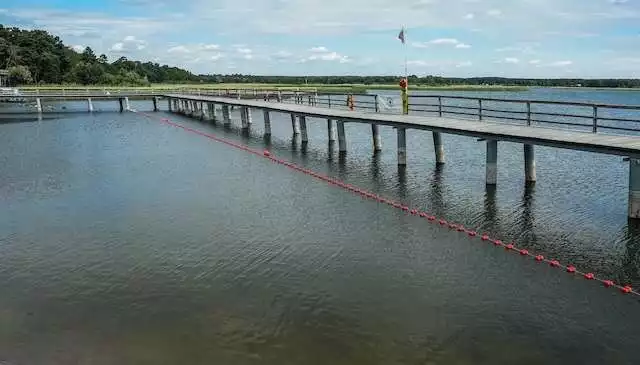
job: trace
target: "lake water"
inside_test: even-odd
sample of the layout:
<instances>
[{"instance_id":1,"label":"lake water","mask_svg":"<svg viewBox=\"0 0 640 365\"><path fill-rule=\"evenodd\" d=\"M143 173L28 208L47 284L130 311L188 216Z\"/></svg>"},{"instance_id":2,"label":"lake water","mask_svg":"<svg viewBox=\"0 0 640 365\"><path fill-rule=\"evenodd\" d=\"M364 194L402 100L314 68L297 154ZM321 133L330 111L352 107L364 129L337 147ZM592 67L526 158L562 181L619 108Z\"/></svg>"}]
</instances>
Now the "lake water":
<instances>
[{"instance_id":1,"label":"lake water","mask_svg":"<svg viewBox=\"0 0 640 365\"><path fill-rule=\"evenodd\" d=\"M383 153L372 156L369 126L347 124L348 154L342 159L327 145L325 120L308 119L310 142L305 150L292 140L289 115L272 114L272 141L262 139L262 114L254 110L251 135L243 136L235 113L232 129L158 111L151 120L138 113L116 113L117 103L96 102L97 113L87 115L85 103L65 103L65 113L50 112L42 121L5 106L0 135L0 364L454 364L639 364L638 299L524 258L357 196L259 157L160 122L159 117L259 149L269 148L274 155L471 227L621 283L640 286L640 225L626 219L628 165L619 157L537 147L538 181L534 187L524 185L522 145L500 143L498 187L487 190L484 181L485 145L472 138L444 135L447 163L441 169L435 166L431 133L408 130L408 167L402 172L396 167L395 130L381 126ZM628 92L585 92L533 89L535 97L635 104L639 94ZM151 110L151 102L133 102L139 110Z\"/></svg>"}]
</instances>

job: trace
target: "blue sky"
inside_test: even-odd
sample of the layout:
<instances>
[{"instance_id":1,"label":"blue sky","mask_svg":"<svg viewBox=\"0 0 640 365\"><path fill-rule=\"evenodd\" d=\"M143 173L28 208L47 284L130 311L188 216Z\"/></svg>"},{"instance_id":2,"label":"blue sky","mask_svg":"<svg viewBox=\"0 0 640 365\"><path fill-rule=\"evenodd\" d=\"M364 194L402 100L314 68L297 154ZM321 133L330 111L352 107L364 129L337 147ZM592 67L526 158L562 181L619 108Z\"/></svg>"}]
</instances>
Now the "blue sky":
<instances>
[{"instance_id":1,"label":"blue sky","mask_svg":"<svg viewBox=\"0 0 640 365\"><path fill-rule=\"evenodd\" d=\"M0 4L0 23L34 29L45 29L61 37L67 44L79 48L90 45L97 54L105 53L111 61L123 55L131 59L148 60L183 67L197 73L241 73L297 75L402 75L405 52L409 63L409 73L418 75L536 77L640 77L640 0L252 0L3 0ZM407 44L404 48L396 36L404 23L407 28Z\"/></svg>"}]
</instances>

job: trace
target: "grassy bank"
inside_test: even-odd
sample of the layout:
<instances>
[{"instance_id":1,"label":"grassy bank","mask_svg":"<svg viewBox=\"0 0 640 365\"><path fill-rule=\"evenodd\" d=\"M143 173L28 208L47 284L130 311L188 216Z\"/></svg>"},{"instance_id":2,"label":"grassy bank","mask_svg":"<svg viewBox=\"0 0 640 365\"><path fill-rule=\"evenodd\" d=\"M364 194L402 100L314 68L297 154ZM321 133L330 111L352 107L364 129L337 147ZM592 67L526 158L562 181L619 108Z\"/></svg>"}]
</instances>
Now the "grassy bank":
<instances>
[{"instance_id":1,"label":"grassy bank","mask_svg":"<svg viewBox=\"0 0 640 365\"><path fill-rule=\"evenodd\" d=\"M72 85L53 85L29 86L21 87L21 89L28 90L53 90L57 89L74 90L106 90L147 89L151 90L174 89L178 88L198 90L227 89L247 89L270 90L276 89L285 90L316 90L322 93L332 92L339 93L364 93L368 90L390 90L394 91L399 89L398 85L373 84L369 85L359 84L338 84L334 85L322 84L308 84L302 85L286 84L242 83L240 84L156 84L146 87L106 86L92 85L94 86ZM491 86L469 85L432 86L428 85L410 85L410 90L457 91L480 91L484 92L499 91L524 91L528 89L527 87L512 86Z\"/></svg>"}]
</instances>

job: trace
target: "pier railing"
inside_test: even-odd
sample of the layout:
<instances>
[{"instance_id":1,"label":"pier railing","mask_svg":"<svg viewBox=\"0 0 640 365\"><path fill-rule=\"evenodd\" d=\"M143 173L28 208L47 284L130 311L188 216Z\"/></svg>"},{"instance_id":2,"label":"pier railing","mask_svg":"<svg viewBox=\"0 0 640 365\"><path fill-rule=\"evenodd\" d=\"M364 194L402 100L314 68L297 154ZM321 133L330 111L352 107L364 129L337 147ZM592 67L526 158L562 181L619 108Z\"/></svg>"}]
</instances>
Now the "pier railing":
<instances>
[{"instance_id":1,"label":"pier railing","mask_svg":"<svg viewBox=\"0 0 640 365\"><path fill-rule=\"evenodd\" d=\"M495 121L526 126L543 126L588 131L595 133L602 132L630 134L640 133L640 105L624 105L597 103L516 99L482 98L467 96L437 95L410 95L409 100L409 114L424 115L470 119L481 121ZM38 88L33 89L20 90L23 96L45 96L49 95L90 96L103 95L120 96L179 94L204 95L221 97L258 99L270 101L310 105L321 107L396 114L401 112L399 97L371 94L348 94L337 92L321 92L313 88L275 88L271 89L257 88L200 88L71 88L67 89L55 88Z\"/></svg>"}]
</instances>

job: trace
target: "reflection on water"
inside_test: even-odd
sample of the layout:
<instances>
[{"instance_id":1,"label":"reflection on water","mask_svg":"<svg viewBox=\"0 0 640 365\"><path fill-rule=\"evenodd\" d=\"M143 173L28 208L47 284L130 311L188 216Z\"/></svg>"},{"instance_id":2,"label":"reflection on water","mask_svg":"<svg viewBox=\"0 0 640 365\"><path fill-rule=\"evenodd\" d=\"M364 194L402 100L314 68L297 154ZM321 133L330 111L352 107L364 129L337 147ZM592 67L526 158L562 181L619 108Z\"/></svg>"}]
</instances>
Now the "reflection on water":
<instances>
[{"instance_id":1,"label":"reflection on water","mask_svg":"<svg viewBox=\"0 0 640 365\"><path fill-rule=\"evenodd\" d=\"M357 196L239 150L130 113L76 114L39 121L21 118L0 125L0 293L0 360L15 364L58 364L81 363L116 364L435 364L638 364L638 300L480 242ZM273 137L264 139L259 117L245 136L238 127L236 110L232 129L158 112L191 127L260 148L269 147L274 154L442 217L592 270L620 282L638 283L640 224L626 220L625 166L606 156L538 148L539 181L535 186L523 183L521 145L504 144L500 146L498 186L487 187L484 180L484 149L472 139L444 135L448 164L435 165L430 133L408 133L408 166L398 170L394 130L380 127L384 150L373 156L369 127L347 124L348 154L339 154L335 144L328 144L325 120L308 119L310 141L304 152L292 138L289 116L272 114Z\"/></svg>"}]
</instances>

